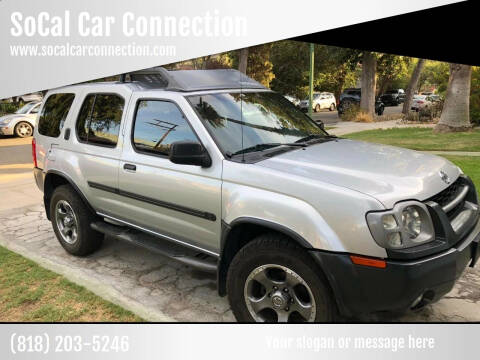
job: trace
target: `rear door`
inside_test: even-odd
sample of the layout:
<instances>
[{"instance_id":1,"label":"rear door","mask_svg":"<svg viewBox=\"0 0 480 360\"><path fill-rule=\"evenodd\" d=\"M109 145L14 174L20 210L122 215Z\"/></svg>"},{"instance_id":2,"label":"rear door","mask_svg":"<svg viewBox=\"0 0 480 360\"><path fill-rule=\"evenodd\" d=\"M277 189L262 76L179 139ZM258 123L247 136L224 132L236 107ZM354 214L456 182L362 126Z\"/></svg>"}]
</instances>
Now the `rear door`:
<instances>
[{"instance_id":1,"label":"rear door","mask_svg":"<svg viewBox=\"0 0 480 360\"><path fill-rule=\"evenodd\" d=\"M112 91L112 87L108 87L103 92L101 88L96 88L92 91L84 91L76 119L71 125L71 134L68 151L61 155L65 173L73 177L75 182L85 194L94 208L100 212L115 215L118 211L119 203L123 200L116 194L118 186L118 170L123 141L121 131L131 93L124 88L119 87Z\"/></svg>"},{"instance_id":2,"label":"rear door","mask_svg":"<svg viewBox=\"0 0 480 360\"><path fill-rule=\"evenodd\" d=\"M188 119L196 116L184 97L166 92L159 98L134 94L132 100L131 122L125 132L123 153L120 160L119 183L120 194L123 198L120 217L144 229L163 235L171 240L184 243L214 254L218 254L221 226L221 178L222 162L214 154L199 133L207 133L197 119L194 125ZM205 168L198 166L175 164L168 159L171 144L176 141L193 141L202 143L212 158L212 166Z\"/></svg>"}]
</instances>

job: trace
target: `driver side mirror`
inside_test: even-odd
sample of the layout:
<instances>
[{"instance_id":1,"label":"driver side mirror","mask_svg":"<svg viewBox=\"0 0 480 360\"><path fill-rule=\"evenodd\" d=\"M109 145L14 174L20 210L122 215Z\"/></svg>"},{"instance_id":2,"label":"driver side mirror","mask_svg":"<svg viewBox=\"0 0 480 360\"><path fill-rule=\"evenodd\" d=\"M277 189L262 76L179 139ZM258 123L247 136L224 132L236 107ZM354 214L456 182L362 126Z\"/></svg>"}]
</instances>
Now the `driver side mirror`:
<instances>
[{"instance_id":1,"label":"driver side mirror","mask_svg":"<svg viewBox=\"0 0 480 360\"><path fill-rule=\"evenodd\" d=\"M211 167L211 159L208 153L200 143L192 141L178 141L171 144L170 152L169 157L170 161L176 164L191 165L199 166L204 167Z\"/></svg>"}]
</instances>

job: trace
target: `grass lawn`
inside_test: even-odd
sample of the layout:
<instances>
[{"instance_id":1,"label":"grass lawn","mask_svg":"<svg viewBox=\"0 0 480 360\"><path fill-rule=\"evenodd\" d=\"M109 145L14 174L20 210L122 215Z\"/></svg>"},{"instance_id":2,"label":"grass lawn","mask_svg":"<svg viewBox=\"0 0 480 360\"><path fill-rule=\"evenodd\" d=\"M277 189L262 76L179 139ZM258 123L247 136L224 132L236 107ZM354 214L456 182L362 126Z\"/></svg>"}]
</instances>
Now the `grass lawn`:
<instances>
[{"instance_id":1,"label":"grass lawn","mask_svg":"<svg viewBox=\"0 0 480 360\"><path fill-rule=\"evenodd\" d=\"M480 198L480 157L466 156L455 156L445 155L444 157L451 161L461 168L464 172L467 175L471 178L474 183L477 190L477 193Z\"/></svg>"},{"instance_id":2,"label":"grass lawn","mask_svg":"<svg viewBox=\"0 0 480 360\"><path fill-rule=\"evenodd\" d=\"M433 134L432 129L428 128L397 128L393 129L386 129L370 130L348 134L342 137L353 139L402 147L418 150L455 151L480 151L480 130L459 133Z\"/></svg>"},{"instance_id":3,"label":"grass lawn","mask_svg":"<svg viewBox=\"0 0 480 360\"><path fill-rule=\"evenodd\" d=\"M97 296L83 287L70 282L60 275L45 269L33 262L19 255L0 246L0 321L11 322L15 321L70 322L121 322L144 321L132 313Z\"/></svg>"}]
</instances>

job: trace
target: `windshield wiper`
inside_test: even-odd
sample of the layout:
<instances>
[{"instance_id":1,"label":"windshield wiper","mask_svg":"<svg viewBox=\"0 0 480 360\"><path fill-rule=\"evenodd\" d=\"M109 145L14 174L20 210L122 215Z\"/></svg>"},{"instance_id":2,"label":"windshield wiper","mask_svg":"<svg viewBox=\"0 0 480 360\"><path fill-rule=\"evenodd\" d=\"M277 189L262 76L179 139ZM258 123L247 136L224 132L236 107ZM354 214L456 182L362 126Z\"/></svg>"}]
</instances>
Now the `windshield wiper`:
<instances>
[{"instance_id":1,"label":"windshield wiper","mask_svg":"<svg viewBox=\"0 0 480 360\"><path fill-rule=\"evenodd\" d=\"M337 136L333 135L326 134L326 135L315 134L311 134L307 136L296 141L295 143L303 143L316 139L322 140L323 139L328 139L337 138Z\"/></svg>"},{"instance_id":2,"label":"windshield wiper","mask_svg":"<svg viewBox=\"0 0 480 360\"><path fill-rule=\"evenodd\" d=\"M245 148L235 152L236 153L226 153L227 156L230 157L237 155L251 152L262 151L271 148L281 146L303 147L307 146L307 144L298 142L294 142L296 143L267 143L257 144L253 146Z\"/></svg>"}]
</instances>

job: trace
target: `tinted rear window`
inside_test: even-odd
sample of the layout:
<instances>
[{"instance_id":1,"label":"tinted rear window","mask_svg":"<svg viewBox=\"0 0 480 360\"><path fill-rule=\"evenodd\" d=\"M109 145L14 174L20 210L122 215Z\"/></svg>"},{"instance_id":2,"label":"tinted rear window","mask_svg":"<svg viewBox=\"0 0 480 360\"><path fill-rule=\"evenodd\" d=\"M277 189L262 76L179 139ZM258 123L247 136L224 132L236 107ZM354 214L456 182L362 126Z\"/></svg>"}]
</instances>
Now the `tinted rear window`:
<instances>
[{"instance_id":1,"label":"tinted rear window","mask_svg":"<svg viewBox=\"0 0 480 360\"><path fill-rule=\"evenodd\" d=\"M42 135L52 137L58 137L60 133L74 99L75 95L70 93L61 93L50 95L46 101L41 113L39 117L38 126L39 133Z\"/></svg>"},{"instance_id":2,"label":"tinted rear window","mask_svg":"<svg viewBox=\"0 0 480 360\"><path fill-rule=\"evenodd\" d=\"M93 145L101 145L111 147L115 147L117 143L120 126L124 105L124 100L120 96L112 94L90 94L85 99L82 105L76 125L77 135L79 140Z\"/></svg>"}]
</instances>

